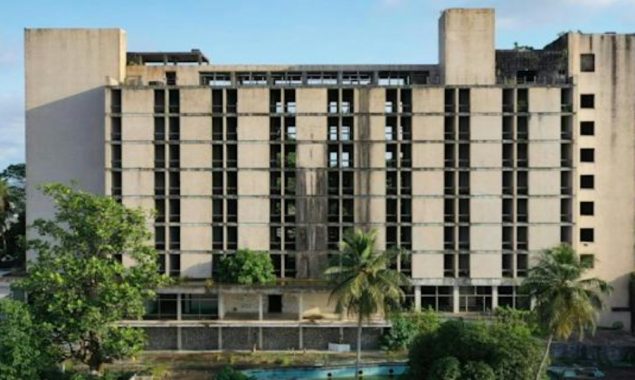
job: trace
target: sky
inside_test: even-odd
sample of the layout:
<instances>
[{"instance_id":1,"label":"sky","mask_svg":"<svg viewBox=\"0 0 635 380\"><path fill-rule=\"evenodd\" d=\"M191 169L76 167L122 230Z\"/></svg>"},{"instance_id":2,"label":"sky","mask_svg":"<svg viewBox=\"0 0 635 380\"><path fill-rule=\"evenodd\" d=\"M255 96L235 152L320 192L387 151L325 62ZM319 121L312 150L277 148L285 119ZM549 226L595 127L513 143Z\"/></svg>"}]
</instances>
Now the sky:
<instances>
[{"instance_id":1,"label":"sky","mask_svg":"<svg viewBox=\"0 0 635 380\"><path fill-rule=\"evenodd\" d=\"M559 32L568 31L633 33L635 29L635 0L206 0L19 0L4 0L0 12L0 171L9 164L24 162L24 78L23 39L24 27L120 27L127 31L128 49L132 51L186 51L198 47L215 63L343 64L348 63L437 63L437 21L442 9L453 7L492 7L496 9L496 48L511 48L515 42L539 48L556 38Z\"/></svg>"}]
</instances>

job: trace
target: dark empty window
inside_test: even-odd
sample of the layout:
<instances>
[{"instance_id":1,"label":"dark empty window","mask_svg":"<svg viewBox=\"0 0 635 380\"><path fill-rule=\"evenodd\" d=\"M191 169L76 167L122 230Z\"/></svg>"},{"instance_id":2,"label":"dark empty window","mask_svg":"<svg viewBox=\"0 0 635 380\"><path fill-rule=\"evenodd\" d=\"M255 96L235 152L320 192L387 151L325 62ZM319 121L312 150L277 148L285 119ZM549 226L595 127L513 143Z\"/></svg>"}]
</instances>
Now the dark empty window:
<instances>
[{"instance_id":1,"label":"dark empty window","mask_svg":"<svg viewBox=\"0 0 635 380\"><path fill-rule=\"evenodd\" d=\"M581 108L594 108L594 94L581 94L580 97L580 102Z\"/></svg>"},{"instance_id":2,"label":"dark empty window","mask_svg":"<svg viewBox=\"0 0 635 380\"><path fill-rule=\"evenodd\" d=\"M165 91L163 90L154 90L154 112L157 113L164 113L165 109Z\"/></svg>"},{"instance_id":3,"label":"dark empty window","mask_svg":"<svg viewBox=\"0 0 635 380\"><path fill-rule=\"evenodd\" d=\"M594 176L592 175L581 175L580 178L580 187L583 189L593 189L594 187Z\"/></svg>"},{"instance_id":4,"label":"dark empty window","mask_svg":"<svg viewBox=\"0 0 635 380\"><path fill-rule=\"evenodd\" d=\"M582 135L589 136L593 136L594 134L594 122L592 121L582 121L580 124L580 134Z\"/></svg>"},{"instance_id":5,"label":"dark empty window","mask_svg":"<svg viewBox=\"0 0 635 380\"><path fill-rule=\"evenodd\" d=\"M581 149L580 150L580 161L583 162L594 162L594 149L592 148L583 148Z\"/></svg>"},{"instance_id":6,"label":"dark empty window","mask_svg":"<svg viewBox=\"0 0 635 380\"><path fill-rule=\"evenodd\" d=\"M580 214L583 215L594 215L594 202L590 201L583 201L581 202L580 203Z\"/></svg>"},{"instance_id":7,"label":"dark empty window","mask_svg":"<svg viewBox=\"0 0 635 380\"><path fill-rule=\"evenodd\" d=\"M176 72L172 71L167 71L165 74L166 84L170 86L173 86L177 84L177 76Z\"/></svg>"},{"instance_id":8,"label":"dark empty window","mask_svg":"<svg viewBox=\"0 0 635 380\"><path fill-rule=\"evenodd\" d=\"M592 228L581 228L580 231L580 241L583 242L594 242L594 229Z\"/></svg>"},{"instance_id":9,"label":"dark empty window","mask_svg":"<svg viewBox=\"0 0 635 380\"><path fill-rule=\"evenodd\" d=\"M111 112L114 113L120 113L121 111L122 97L121 90L119 89L113 89L111 93Z\"/></svg>"},{"instance_id":10,"label":"dark empty window","mask_svg":"<svg viewBox=\"0 0 635 380\"><path fill-rule=\"evenodd\" d=\"M580 70L583 72L594 72L595 70L595 59L594 54L581 54L580 59Z\"/></svg>"}]
</instances>

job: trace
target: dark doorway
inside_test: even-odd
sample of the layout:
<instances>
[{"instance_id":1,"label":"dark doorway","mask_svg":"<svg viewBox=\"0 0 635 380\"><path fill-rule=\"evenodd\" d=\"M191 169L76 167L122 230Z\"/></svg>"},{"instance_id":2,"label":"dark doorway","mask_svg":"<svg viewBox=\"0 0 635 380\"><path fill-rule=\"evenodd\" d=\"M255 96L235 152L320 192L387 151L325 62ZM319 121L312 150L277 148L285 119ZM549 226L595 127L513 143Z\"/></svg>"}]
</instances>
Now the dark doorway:
<instances>
[{"instance_id":1,"label":"dark doorway","mask_svg":"<svg viewBox=\"0 0 635 380\"><path fill-rule=\"evenodd\" d=\"M282 313L282 295L269 295L268 298L268 313Z\"/></svg>"}]
</instances>

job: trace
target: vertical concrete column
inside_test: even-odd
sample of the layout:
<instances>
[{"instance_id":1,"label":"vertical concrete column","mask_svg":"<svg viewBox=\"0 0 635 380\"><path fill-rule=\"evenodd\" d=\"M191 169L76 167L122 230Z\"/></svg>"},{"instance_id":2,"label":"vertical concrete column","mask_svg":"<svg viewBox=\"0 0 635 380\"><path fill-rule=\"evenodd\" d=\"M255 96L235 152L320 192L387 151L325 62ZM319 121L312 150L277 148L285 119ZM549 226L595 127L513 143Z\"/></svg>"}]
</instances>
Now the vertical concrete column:
<instances>
[{"instance_id":1,"label":"vertical concrete column","mask_svg":"<svg viewBox=\"0 0 635 380\"><path fill-rule=\"evenodd\" d=\"M264 295L260 294L258 296L258 318L259 320L263 320L263 313L264 315L263 308L263 296Z\"/></svg>"},{"instance_id":2,"label":"vertical concrete column","mask_svg":"<svg viewBox=\"0 0 635 380\"><path fill-rule=\"evenodd\" d=\"M263 329L264 328L260 327L258 329L258 347L261 351L263 348Z\"/></svg>"},{"instance_id":3,"label":"vertical concrete column","mask_svg":"<svg viewBox=\"0 0 635 380\"><path fill-rule=\"evenodd\" d=\"M299 348L300 350L304 349L303 344L303 328L300 324L299 329Z\"/></svg>"},{"instance_id":4,"label":"vertical concrete column","mask_svg":"<svg viewBox=\"0 0 635 380\"><path fill-rule=\"evenodd\" d=\"M459 287L455 285L453 288L453 313L458 313L460 308L460 304L459 299L460 296Z\"/></svg>"},{"instance_id":5,"label":"vertical concrete column","mask_svg":"<svg viewBox=\"0 0 635 380\"><path fill-rule=\"evenodd\" d=\"M182 318L182 304L181 302L182 298L182 294L178 293L176 298L177 304L176 312L177 314L177 319L179 322ZM177 327L177 349L179 352L182 348L182 333L180 323Z\"/></svg>"},{"instance_id":6,"label":"vertical concrete column","mask_svg":"<svg viewBox=\"0 0 635 380\"><path fill-rule=\"evenodd\" d=\"M182 334L181 327L179 324L176 329L177 335L177 351L181 351L182 349Z\"/></svg>"},{"instance_id":7,"label":"vertical concrete column","mask_svg":"<svg viewBox=\"0 0 635 380\"><path fill-rule=\"evenodd\" d=\"M223 344L222 331L222 327L219 326L218 329L218 350L221 351L223 350Z\"/></svg>"},{"instance_id":8,"label":"vertical concrete column","mask_svg":"<svg viewBox=\"0 0 635 380\"><path fill-rule=\"evenodd\" d=\"M492 311L494 311L498 306L498 286L492 286Z\"/></svg>"},{"instance_id":9,"label":"vertical concrete column","mask_svg":"<svg viewBox=\"0 0 635 380\"><path fill-rule=\"evenodd\" d=\"M415 286L414 289L414 298L415 311L421 311L421 286Z\"/></svg>"},{"instance_id":10,"label":"vertical concrete column","mask_svg":"<svg viewBox=\"0 0 635 380\"><path fill-rule=\"evenodd\" d=\"M176 302L177 300L177 306L176 310L177 314L177 320L182 320L182 294L178 292Z\"/></svg>"},{"instance_id":11,"label":"vertical concrete column","mask_svg":"<svg viewBox=\"0 0 635 380\"><path fill-rule=\"evenodd\" d=\"M297 295L298 299L298 315L297 317L299 321L302 321L303 315L303 297L302 293L300 293Z\"/></svg>"},{"instance_id":12,"label":"vertical concrete column","mask_svg":"<svg viewBox=\"0 0 635 380\"><path fill-rule=\"evenodd\" d=\"M218 319L220 320L224 319L225 314L224 305L224 299L223 295L219 290L218 295Z\"/></svg>"}]
</instances>

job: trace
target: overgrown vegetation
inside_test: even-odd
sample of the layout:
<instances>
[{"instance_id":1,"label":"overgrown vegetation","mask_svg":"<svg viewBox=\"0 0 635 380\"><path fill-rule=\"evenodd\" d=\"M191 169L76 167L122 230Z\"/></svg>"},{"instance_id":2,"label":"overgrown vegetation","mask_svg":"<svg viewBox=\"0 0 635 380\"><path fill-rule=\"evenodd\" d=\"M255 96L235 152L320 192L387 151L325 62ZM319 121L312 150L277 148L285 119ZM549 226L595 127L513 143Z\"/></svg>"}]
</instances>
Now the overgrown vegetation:
<instances>
[{"instance_id":1,"label":"overgrown vegetation","mask_svg":"<svg viewBox=\"0 0 635 380\"><path fill-rule=\"evenodd\" d=\"M40 379L43 371L53 365L53 354L47 351L49 346L46 341L46 331L43 330L44 326L37 326L33 321L26 305L20 302L3 298L0 302L0 380L28 379Z\"/></svg>"},{"instance_id":2,"label":"overgrown vegetation","mask_svg":"<svg viewBox=\"0 0 635 380\"><path fill-rule=\"evenodd\" d=\"M521 322L512 324L500 322L487 324L483 322L467 322L460 320L448 320L440 325L436 330L418 335L410 345L409 360L412 379L500 379L505 380L532 379L538 369L542 352L542 342L532 335L530 328ZM490 377L490 369L495 377Z\"/></svg>"},{"instance_id":3,"label":"overgrown vegetation","mask_svg":"<svg viewBox=\"0 0 635 380\"><path fill-rule=\"evenodd\" d=\"M23 267L25 260L25 242L24 238L26 229L25 200L25 164L10 165L0 173L0 267Z\"/></svg>"},{"instance_id":4,"label":"overgrown vegetation","mask_svg":"<svg viewBox=\"0 0 635 380\"><path fill-rule=\"evenodd\" d=\"M417 335L429 333L436 330L440 325L440 319L438 313L430 309L418 312L400 313L395 313L390 316L390 320L392 327L381 336L381 346L384 350L397 351L407 349L410 344Z\"/></svg>"},{"instance_id":5,"label":"overgrown vegetation","mask_svg":"<svg viewBox=\"0 0 635 380\"><path fill-rule=\"evenodd\" d=\"M547 365L551 343L554 338L564 340L568 339L575 333L581 341L587 332L594 333L597 326L600 311L605 307L604 298L613 290L607 282L595 277L591 278L584 276L594 263L582 261L570 245L561 245L551 249L543 251L536 265L529 270L528 276L523 283L524 290L535 300L535 310L538 322L543 330L548 334L547 343L540 366L541 370ZM541 371L537 371L536 379L540 378Z\"/></svg>"},{"instance_id":6,"label":"overgrown vegetation","mask_svg":"<svg viewBox=\"0 0 635 380\"><path fill-rule=\"evenodd\" d=\"M394 261L394 253L390 251L380 251L376 249L376 229L366 232L359 229L346 233L342 242L339 261L327 269L324 274L334 287L330 295L330 299L336 302L336 312L345 312L349 315L357 315L357 350L355 369L355 378L359 376L359 366L361 359L363 321L369 319L373 314L385 312L387 305L396 303L404 299L405 295L402 287L409 284L408 279L401 273L390 268L390 263Z\"/></svg>"},{"instance_id":7,"label":"overgrown vegetation","mask_svg":"<svg viewBox=\"0 0 635 380\"><path fill-rule=\"evenodd\" d=\"M254 251L247 249L240 249L235 254L224 256L220 262L219 276L221 282L228 283L248 285L253 284L267 284L275 282L275 276L273 264L270 255L266 252Z\"/></svg>"},{"instance_id":8,"label":"overgrown vegetation","mask_svg":"<svg viewBox=\"0 0 635 380\"><path fill-rule=\"evenodd\" d=\"M66 359L72 359L87 365L93 373L100 373L103 364L134 355L144 347L145 339L142 330L119 325L119 320L140 319L145 310L145 302L154 296L154 289L166 283L166 279L158 274L156 250L147 245L150 235L146 228L146 217L140 210L127 209L112 198L97 196L58 184L51 184L43 187L43 192L52 198L56 207L55 217L51 220L36 220L32 226L39 237L28 243L37 255L37 260L29 265L28 277L18 282L17 287L27 292L29 299L28 307L33 324L43 335L55 361L60 362ZM134 261L134 266L125 267L118 257L124 253Z\"/></svg>"},{"instance_id":9,"label":"overgrown vegetation","mask_svg":"<svg viewBox=\"0 0 635 380\"><path fill-rule=\"evenodd\" d=\"M243 373L232 368L233 367L226 366L213 378L216 380L250 380L251 378Z\"/></svg>"}]
</instances>

